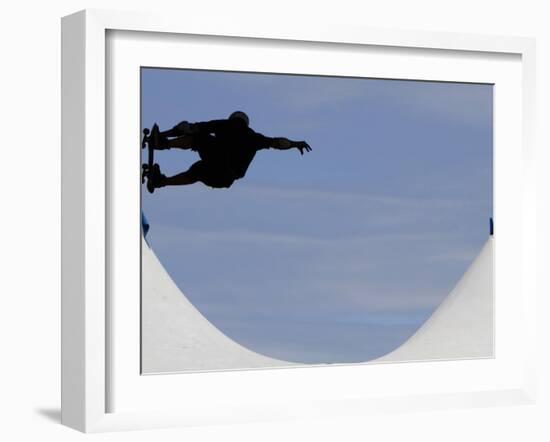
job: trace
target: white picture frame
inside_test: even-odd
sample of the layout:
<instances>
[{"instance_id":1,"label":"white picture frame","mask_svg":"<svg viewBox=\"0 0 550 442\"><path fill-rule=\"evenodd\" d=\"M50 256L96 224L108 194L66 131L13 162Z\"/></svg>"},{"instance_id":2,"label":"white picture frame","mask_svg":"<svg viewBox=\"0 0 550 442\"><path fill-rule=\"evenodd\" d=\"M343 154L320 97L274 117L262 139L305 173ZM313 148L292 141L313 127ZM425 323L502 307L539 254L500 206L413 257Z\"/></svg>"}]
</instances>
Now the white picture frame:
<instances>
[{"instance_id":1,"label":"white picture frame","mask_svg":"<svg viewBox=\"0 0 550 442\"><path fill-rule=\"evenodd\" d=\"M276 23L218 22L198 17L185 25L170 16L89 10L64 17L62 24L62 317L62 423L85 432L268 420L301 417L367 414L376 410L389 412L424 409L532 403L535 394L534 359L536 301L534 252L536 248L535 216L534 137L535 55L534 40L525 38L349 28L344 26L309 25L297 28ZM119 285L113 283L111 246L119 230L110 228L113 223L112 167L112 153L107 150L111 134L106 131L109 92L107 34L113 32L151 32L172 38L191 36L213 36L229 42L236 38L256 42L284 43L286 48L303 43L347 47L374 47L382 53L392 48L429 50L433 56L467 53L480 60L495 54L514 58L519 69L507 89L521 103L521 109L511 109L508 118L512 136L507 140L510 154L502 163L512 171L495 182L513 196L502 200L501 210L510 210L510 221L496 225L511 238L509 245L495 246L507 251L501 260L500 285L504 299L516 296L510 306L522 309L512 329L509 315L498 321L496 335L515 336L515 347L505 348L484 366L469 361L409 364L404 372L401 364L371 366L368 377L390 372L423 380L440 378L431 389L408 389L405 382L397 383L390 389L383 386L374 393L345 383L343 379L358 379L366 373L363 367L307 368L193 374L192 382L179 386L172 375L144 377L134 370L135 355L116 352L111 339L121 311L114 310L109 294ZM132 407L112 405L112 392L117 389L121 405L135 401L130 392L136 388L162 393L146 397L148 405ZM175 388L186 388L185 402L164 406L162 395ZM302 385L292 394L275 394L283 385ZM262 399L256 392L267 384L275 386ZM218 394L202 389L200 385L217 387ZM463 372L465 379L462 383L451 377ZM505 285L512 287L519 293L505 293ZM325 386L321 391L314 389L320 382Z\"/></svg>"}]
</instances>

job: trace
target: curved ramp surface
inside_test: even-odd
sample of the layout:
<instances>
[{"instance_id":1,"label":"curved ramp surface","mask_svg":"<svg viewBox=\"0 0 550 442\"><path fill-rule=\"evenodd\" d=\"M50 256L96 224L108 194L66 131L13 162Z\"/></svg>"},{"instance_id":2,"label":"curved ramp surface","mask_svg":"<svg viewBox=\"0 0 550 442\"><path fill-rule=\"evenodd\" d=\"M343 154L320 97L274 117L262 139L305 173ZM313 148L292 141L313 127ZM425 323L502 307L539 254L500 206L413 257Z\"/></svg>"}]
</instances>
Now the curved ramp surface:
<instances>
[{"instance_id":1,"label":"curved ramp surface","mask_svg":"<svg viewBox=\"0 0 550 442\"><path fill-rule=\"evenodd\" d=\"M424 324L417 331L412 337L394 351L371 362L396 362L428 360L487 358L494 356L493 283L494 238L490 237L470 267L452 291Z\"/></svg>"},{"instance_id":2,"label":"curved ramp surface","mask_svg":"<svg viewBox=\"0 0 550 442\"><path fill-rule=\"evenodd\" d=\"M142 239L142 371L147 374L188 371L217 370L278 367L296 365L296 364L267 357L247 349L226 336L205 318L180 291L147 243Z\"/></svg>"},{"instance_id":3,"label":"curved ramp surface","mask_svg":"<svg viewBox=\"0 0 550 442\"><path fill-rule=\"evenodd\" d=\"M225 335L204 317L183 294L173 281L147 243L143 239L142 244L142 371L147 374L175 372L263 368L306 365L271 358L254 352L240 345ZM473 263L452 291L426 322L402 345L388 354L369 363L493 357L493 238L490 237Z\"/></svg>"}]
</instances>

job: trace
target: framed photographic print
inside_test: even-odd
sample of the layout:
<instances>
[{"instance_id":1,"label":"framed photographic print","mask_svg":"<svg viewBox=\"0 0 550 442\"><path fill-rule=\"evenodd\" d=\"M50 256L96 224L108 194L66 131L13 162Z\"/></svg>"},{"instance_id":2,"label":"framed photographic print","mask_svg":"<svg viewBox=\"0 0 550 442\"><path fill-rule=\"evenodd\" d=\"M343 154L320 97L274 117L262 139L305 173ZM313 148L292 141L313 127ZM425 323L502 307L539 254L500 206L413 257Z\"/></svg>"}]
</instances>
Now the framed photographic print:
<instances>
[{"instance_id":1,"label":"framed photographic print","mask_svg":"<svg viewBox=\"0 0 550 442\"><path fill-rule=\"evenodd\" d=\"M363 413L447 406L455 407L531 401L534 298L529 250L535 245L532 180L527 172L532 156L533 43L530 39L334 28L293 30L246 24L221 24L198 20L184 27L171 18L86 10L63 19L63 423L83 431L154 427Z\"/></svg>"},{"instance_id":2,"label":"framed photographic print","mask_svg":"<svg viewBox=\"0 0 550 442\"><path fill-rule=\"evenodd\" d=\"M332 364L374 361L493 357L493 244L492 233L493 85L468 83L176 69L141 67L141 122L156 122L166 129L145 128L147 149L143 148L144 177L140 202L148 231L142 242L142 373L281 367L299 364ZM439 306L470 267L469 272L445 305ZM421 332L416 332L437 307L438 313ZM270 131L294 138L265 136ZM414 344L402 345L415 332ZM149 175L148 152L154 157Z\"/></svg>"}]
</instances>

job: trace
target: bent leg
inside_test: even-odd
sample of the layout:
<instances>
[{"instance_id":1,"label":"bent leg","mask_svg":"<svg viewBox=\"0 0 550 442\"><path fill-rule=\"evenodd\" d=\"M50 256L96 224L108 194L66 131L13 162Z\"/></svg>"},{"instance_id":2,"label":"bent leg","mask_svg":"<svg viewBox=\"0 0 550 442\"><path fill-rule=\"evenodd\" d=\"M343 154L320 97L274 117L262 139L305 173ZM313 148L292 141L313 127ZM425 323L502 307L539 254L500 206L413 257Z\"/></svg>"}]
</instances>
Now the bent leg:
<instances>
[{"instance_id":1,"label":"bent leg","mask_svg":"<svg viewBox=\"0 0 550 442\"><path fill-rule=\"evenodd\" d=\"M202 160L200 160L195 163L186 171L171 177L162 177L158 182L157 187L186 185L193 184L197 182L201 182L206 185L213 188L229 188L235 180L233 176L225 170L213 168Z\"/></svg>"},{"instance_id":2,"label":"bent leg","mask_svg":"<svg viewBox=\"0 0 550 442\"><path fill-rule=\"evenodd\" d=\"M186 149L190 149L194 147L196 143L195 138L191 135L184 135L179 137L170 139L160 135L157 148L161 149L176 148Z\"/></svg>"},{"instance_id":3,"label":"bent leg","mask_svg":"<svg viewBox=\"0 0 550 442\"><path fill-rule=\"evenodd\" d=\"M159 182L159 187L170 186L176 186L193 184L199 181L205 183L208 179L208 168L202 160L200 160L195 163L186 171L171 177L165 177Z\"/></svg>"},{"instance_id":4,"label":"bent leg","mask_svg":"<svg viewBox=\"0 0 550 442\"><path fill-rule=\"evenodd\" d=\"M177 148L184 149L192 149L200 152L210 150L216 147L218 143L216 137L209 134L182 135L175 138L168 138L161 133L158 142L158 148L161 149Z\"/></svg>"},{"instance_id":5,"label":"bent leg","mask_svg":"<svg viewBox=\"0 0 550 442\"><path fill-rule=\"evenodd\" d=\"M167 177L161 181L162 186L173 186L186 185L193 184L201 180L201 171L202 167L199 165L200 161L191 166L188 170L179 174L175 175L171 177Z\"/></svg>"}]
</instances>

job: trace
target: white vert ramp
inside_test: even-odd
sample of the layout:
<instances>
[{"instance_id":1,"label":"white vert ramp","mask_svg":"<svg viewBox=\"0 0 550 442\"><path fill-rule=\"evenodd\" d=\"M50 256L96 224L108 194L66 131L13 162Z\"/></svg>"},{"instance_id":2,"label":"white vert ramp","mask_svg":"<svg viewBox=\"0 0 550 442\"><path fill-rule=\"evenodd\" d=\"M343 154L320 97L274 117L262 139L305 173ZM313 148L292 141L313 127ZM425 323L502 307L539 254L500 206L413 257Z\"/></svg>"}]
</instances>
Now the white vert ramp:
<instances>
[{"instance_id":1,"label":"white vert ramp","mask_svg":"<svg viewBox=\"0 0 550 442\"><path fill-rule=\"evenodd\" d=\"M384 356L371 362L395 362L427 360L440 360L485 358L494 356L494 238L490 236L481 251L452 291L424 324L403 344L395 350Z\"/></svg>"},{"instance_id":2,"label":"white vert ramp","mask_svg":"<svg viewBox=\"0 0 550 442\"><path fill-rule=\"evenodd\" d=\"M275 359L249 350L228 337L205 318L178 288L146 241L142 239L142 373L147 374L192 371L224 370L254 368L269 368L308 365ZM493 355L493 240L491 236L481 252L452 291L426 322L402 345L388 354L368 363L489 357Z\"/></svg>"},{"instance_id":3,"label":"white vert ramp","mask_svg":"<svg viewBox=\"0 0 550 442\"><path fill-rule=\"evenodd\" d=\"M183 294L171 278L147 243L142 240L142 372L146 374L188 371L197 371L276 367L296 365L295 363L270 358L247 349L225 335L204 317Z\"/></svg>"}]
</instances>

